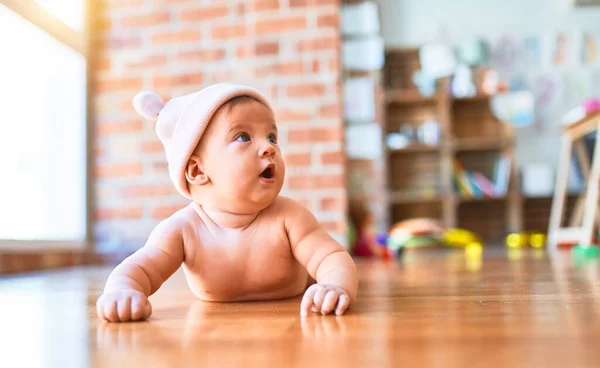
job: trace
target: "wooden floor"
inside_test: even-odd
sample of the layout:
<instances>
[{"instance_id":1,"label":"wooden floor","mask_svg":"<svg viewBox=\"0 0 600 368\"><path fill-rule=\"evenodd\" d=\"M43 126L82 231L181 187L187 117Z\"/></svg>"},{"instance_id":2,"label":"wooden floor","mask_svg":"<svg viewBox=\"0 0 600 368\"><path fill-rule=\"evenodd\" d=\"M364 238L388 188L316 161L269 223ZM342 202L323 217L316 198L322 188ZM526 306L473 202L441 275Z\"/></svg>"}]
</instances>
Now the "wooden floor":
<instances>
[{"instance_id":1,"label":"wooden floor","mask_svg":"<svg viewBox=\"0 0 600 368\"><path fill-rule=\"evenodd\" d=\"M392 262L358 261L361 282L359 300L347 315L341 317L312 315L302 320L299 315L300 298L274 302L212 304L194 300L179 271L151 300L155 309L151 320L143 323L113 324L97 322L94 305L110 269L84 268L0 279L0 367L174 367L223 366L290 367L294 366L453 367L600 367L600 272L597 261L576 265L569 255L550 257L542 252L523 251L510 254L501 249L484 253L483 260L467 260L461 251L419 251Z\"/></svg>"}]
</instances>

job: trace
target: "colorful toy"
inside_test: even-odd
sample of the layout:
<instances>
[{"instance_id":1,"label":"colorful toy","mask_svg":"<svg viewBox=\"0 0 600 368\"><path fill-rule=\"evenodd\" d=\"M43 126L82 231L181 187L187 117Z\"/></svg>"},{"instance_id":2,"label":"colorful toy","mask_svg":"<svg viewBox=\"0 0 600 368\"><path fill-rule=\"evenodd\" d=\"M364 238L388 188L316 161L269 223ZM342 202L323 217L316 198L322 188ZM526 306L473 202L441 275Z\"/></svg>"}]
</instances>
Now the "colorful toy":
<instances>
[{"instance_id":1,"label":"colorful toy","mask_svg":"<svg viewBox=\"0 0 600 368\"><path fill-rule=\"evenodd\" d=\"M395 224L390 230L387 242L388 248L394 252L398 252L401 248L418 248L436 246L443 246L443 242L441 236L444 230L441 224L436 220L424 218L417 218L403 221L401 221Z\"/></svg>"},{"instance_id":2,"label":"colorful toy","mask_svg":"<svg viewBox=\"0 0 600 368\"><path fill-rule=\"evenodd\" d=\"M572 252L575 257L586 258L594 258L599 256L600 252L597 246L593 244L578 244L578 245L574 247Z\"/></svg>"},{"instance_id":3,"label":"colorful toy","mask_svg":"<svg viewBox=\"0 0 600 368\"><path fill-rule=\"evenodd\" d=\"M482 240L474 233L470 231L463 229L455 228L451 228L444 232L443 240L448 246L455 247L465 247L472 243L477 243L482 244Z\"/></svg>"},{"instance_id":4,"label":"colorful toy","mask_svg":"<svg viewBox=\"0 0 600 368\"><path fill-rule=\"evenodd\" d=\"M475 258L481 256L483 251L483 247L481 243L479 242L471 242L466 245L465 249L465 253L467 257Z\"/></svg>"},{"instance_id":5,"label":"colorful toy","mask_svg":"<svg viewBox=\"0 0 600 368\"><path fill-rule=\"evenodd\" d=\"M536 248L543 248L546 244L546 235L540 232L535 231L533 232L523 232L513 233L509 234L506 238L506 247L514 249L519 248L523 248L529 246Z\"/></svg>"}]
</instances>

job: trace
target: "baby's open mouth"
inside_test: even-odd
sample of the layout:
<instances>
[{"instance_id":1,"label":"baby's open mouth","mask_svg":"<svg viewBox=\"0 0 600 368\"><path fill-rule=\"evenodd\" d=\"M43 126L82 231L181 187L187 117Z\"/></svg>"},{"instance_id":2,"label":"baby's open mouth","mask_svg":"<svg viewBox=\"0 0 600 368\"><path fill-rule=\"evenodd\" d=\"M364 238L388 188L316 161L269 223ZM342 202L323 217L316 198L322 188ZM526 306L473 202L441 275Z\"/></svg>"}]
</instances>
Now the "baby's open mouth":
<instances>
[{"instance_id":1,"label":"baby's open mouth","mask_svg":"<svg viewBox=\"0 0 600 368\"><path fill-rule=\"evenodd\" d=\"M274 175L274 165L270 164L266 169L261 172L260 177L263 178L268 179L272 179Z\"/></svg>"}]
</instances>

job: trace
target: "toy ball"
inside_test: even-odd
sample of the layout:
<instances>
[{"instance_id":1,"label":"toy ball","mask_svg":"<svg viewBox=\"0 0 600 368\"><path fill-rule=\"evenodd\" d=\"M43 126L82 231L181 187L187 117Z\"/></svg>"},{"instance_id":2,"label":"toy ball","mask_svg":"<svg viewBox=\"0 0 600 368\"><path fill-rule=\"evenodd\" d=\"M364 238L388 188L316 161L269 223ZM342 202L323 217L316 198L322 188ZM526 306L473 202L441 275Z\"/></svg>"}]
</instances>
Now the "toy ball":
<instances>
[{"instance_id":1,"label":"toy ball","mask_svg":"<svg viewBox=\"0 0 600 368\"><path fill-rule=\"evenodd\" d=\"M470 242L465 248L465 252L468 258L469 257L478 257L482 255L483 249L482 244L479 242Z\"/></svg>"},{"instance_id":2,"label":"toy ball","mask_svg":"<svg viewBox=\"0 0 600 368\"><path fill-rule=\"evenodd\" d=\"M529 239L529 244L534 248L543 248L546 243L546 237L544 234L540 233L532 233Z\"/></svg>"},{"instance_id":3,"label":"toy ball","mask_svg":"<svg viewBox=\"0 0 600 368\"><path fill-rule=\"evenodd\" d=\"M510 233L506 238L506 244L508 248L516 249L517 248L521 248L527 245L527 238L525 234L519 233Z\"/></svg>"}]
</instances>

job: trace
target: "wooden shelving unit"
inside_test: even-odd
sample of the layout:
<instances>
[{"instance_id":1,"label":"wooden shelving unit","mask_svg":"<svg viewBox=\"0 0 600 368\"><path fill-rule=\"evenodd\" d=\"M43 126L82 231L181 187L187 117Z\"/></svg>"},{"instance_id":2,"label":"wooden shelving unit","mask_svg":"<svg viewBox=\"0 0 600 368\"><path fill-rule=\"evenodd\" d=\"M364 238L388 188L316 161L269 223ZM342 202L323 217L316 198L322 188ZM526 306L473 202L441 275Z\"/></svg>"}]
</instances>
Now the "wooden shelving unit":
<instances>
[{"instance_id":1,"label":"wooden shelving unit","mask_svg":"<svg viewBox=\"0 0 600 368\"><path fill-rule=\"evenodd\" d=\"M524 208L514 155L514 134L511 127L495 118L491 112L488 95L479 94L474 97L454 99L449 92L450 79L438 80L437 92L431 97L421 96L412 80L413 73L420 68L418 49L387 49L383 76L383 85L385 90L383 128L384 134L397 133L409 126L416 130L427 120L438 121L440 134L437 144L427 145L417 141L399 149L391 149L384 144L385 163L387 182L387 205L389 216L389 225L404 219L418 217L428 217L440 219L447 227L459 227L474 231L487 241L500 241L508 232L521 231L524 227L522 213ZM492 181L498 160L502 155L510 163L508 173L508 186L505 192L474 198L466 197L456 190L454 173L457 160L467 172L481 174Z\"/></svg>"}]
</instances>

